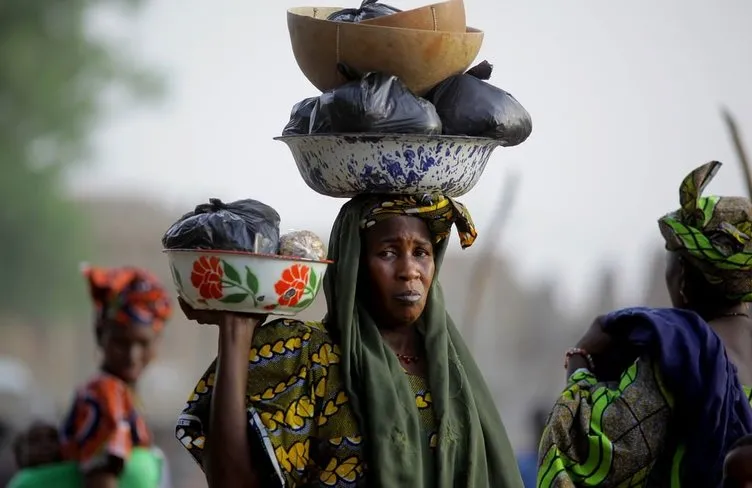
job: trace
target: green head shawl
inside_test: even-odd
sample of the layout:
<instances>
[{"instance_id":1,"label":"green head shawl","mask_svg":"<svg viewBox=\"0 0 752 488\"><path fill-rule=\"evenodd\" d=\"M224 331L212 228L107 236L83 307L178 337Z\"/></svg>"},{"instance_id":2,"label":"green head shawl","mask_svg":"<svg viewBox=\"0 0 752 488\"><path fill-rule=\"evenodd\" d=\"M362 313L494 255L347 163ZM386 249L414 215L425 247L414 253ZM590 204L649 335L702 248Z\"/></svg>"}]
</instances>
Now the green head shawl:
<instances>
[{"instance_id":1,"label":"green head shawl","mask_svg":"<svg viewBox=\"0 0 752 488\"><path fill-rule=\"evenodd\" d=\"M701 271L707 281L720 289L728 299L741 301L752 302L752 225L752 204L747 198L735 197L701 196L702 192L721 167L721 162L713 161L696 169L683 180L680 189L680 209L660 219L659 225L668 250L678 252L694 266Z\"/></svg>"},{"instance_id":2,"label":"green head shawl","mask_svg":"<svg viewBox=\"0 0 752 488\"><path fill-rule=\"evenodd\" d=\"M434 454L422 443L420 420L408 379L398 360L382 340L375 322L359 302L356 289L361 256L361 232L381 220L400 215L419 217L426 222L435 240L436 277L446 250L449 232L453 224L457 225L463 247L471 245L477 235L471 219L461 204L439 195L420 198L362 196L354 198L343 206L333 226L328 257L333 260L324 279L324 287L329 313L324 322L339 342L342 350L341 363L346 390L354 407L366 441L369 486L384 488L402 487L419 488L428 487L523 488L513 451L489 390L468 349L447 313L438 279L434 279L419 327L424 339L427 356L428 379L438 426L438 443Z\"/></svg>"}]
</instances>

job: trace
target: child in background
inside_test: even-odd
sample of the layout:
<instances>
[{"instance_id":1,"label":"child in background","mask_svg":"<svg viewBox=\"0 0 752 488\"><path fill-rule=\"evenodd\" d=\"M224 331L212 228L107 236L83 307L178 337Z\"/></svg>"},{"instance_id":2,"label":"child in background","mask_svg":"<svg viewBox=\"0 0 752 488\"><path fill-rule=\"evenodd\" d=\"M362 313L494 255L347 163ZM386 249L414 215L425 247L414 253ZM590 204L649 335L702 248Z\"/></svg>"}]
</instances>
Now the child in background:
<instances>
[{"instance_id":1,"label":"child in background","mask_svg":"<svg viewBox=\"0 0 752 488\"><path fill-rule=\"evenodd\" d=\"M11 481L9 488L113 488L163 488L165 463L161 452L153 445L151 432L147 427L136 392L138 381L155 356L162 331L171 314L171 303L168 293L150 272L136 267L102 268L86 266L83 271L88 282L94 307L93 335L102 353L102 360L96 373L76 390L71 406L61 428L37 424L19 437L15 446L17 461L21 469Z\"/></svg>"}]
</instances>

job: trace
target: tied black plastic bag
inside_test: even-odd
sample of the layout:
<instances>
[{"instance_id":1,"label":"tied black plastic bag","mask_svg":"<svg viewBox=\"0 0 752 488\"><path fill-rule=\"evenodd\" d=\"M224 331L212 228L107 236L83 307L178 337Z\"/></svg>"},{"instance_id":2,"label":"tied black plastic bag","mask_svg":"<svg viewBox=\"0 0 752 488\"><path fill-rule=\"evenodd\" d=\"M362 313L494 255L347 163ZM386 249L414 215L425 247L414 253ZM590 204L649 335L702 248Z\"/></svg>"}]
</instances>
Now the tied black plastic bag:
<instances>
[{"instance_id":1,"label":"tied black plastic bag","mask_svg":"<svg viewBox=\"0 0 752 488\"><path fill-rule=\"evenodd\" d=\"M332 21L357 23L362 21L389 15L402 11L396 8L383 4L377 3L377 0L365 0L361 3L361 7L357 9L344 9L333 13L328 16L327 20Z\"/></svg>"},{"instance_id":2,"label":"tied black plastic bag","mask_svg":"<svg viewBox=\"0 0 752 488\"><path fill-rule=\"evenodd\" d=\"M464 74L452 76L435 87L426 97L434 104L443 124L443 133L449 135L462 135L478 137L488 137L496 139L504 146L516 146L525 141L532 132L532 123L530 115L525 109L511 94L484 81L490 78L493 67L485 61Z\"/></svg>"},{"instance_id":3,"label":"tied black plastic bag","mask_svg":"<svg viewBox=\"0 0 752 488\"><path fill-rule=\"evenodd\" d=\"M256 200L248 199L225 204L220 199L210 199L209 203L198 205L194 211L186 214L170 227L162 238L164 249L204 249L253 252L269 254L277 254L280 235L279 226L281 217L274 209Z\"/></svg>"},{"instance_id":4,"label":"tied black plastic bag","mask_svg":"<svg viewBox=\"0 0 752 488\"><path fill-rule=\"evenodd\" d=\"M396 77L380 73L369 73L364 76L322 94L311 113L310 134L336 133L441 134L442 124L435 108L430 102L413 94L402 81ZM353 73L347 71L347 67L339 66L349 79L353 79Z\"/></svg>"},{"instance_id":5,"label":"tied black plastic bag","mask_svg":"<svg viewBox=\"0 0 752 488\"><path fill-rule=\"evenodd\" d=\"M291 113L290 120L283 130L282 136L293 135L309 134L311 113L319 97L311 97L303 100L294 105Z\"/></svg>"}]
</instances>

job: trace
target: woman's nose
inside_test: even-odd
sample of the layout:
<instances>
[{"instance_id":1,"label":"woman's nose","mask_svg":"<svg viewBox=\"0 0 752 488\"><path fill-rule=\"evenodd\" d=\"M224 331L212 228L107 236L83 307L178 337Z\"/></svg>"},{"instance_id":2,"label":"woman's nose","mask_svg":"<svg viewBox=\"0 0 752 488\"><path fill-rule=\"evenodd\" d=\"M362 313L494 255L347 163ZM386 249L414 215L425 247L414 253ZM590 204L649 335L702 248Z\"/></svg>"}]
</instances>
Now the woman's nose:
<instances>
[{"instance_id":1,"label":"woman's nose","mask_svg":"<svg viewBox=\"0 0 752 488\"><path fill-rule=\"evenodd\" d=\"M405 259L401 260L399 272L399 278L406 281L410 281L420 279L420 269L416 261L411 257L406 257Z\"/></svg>"}]
</instances>

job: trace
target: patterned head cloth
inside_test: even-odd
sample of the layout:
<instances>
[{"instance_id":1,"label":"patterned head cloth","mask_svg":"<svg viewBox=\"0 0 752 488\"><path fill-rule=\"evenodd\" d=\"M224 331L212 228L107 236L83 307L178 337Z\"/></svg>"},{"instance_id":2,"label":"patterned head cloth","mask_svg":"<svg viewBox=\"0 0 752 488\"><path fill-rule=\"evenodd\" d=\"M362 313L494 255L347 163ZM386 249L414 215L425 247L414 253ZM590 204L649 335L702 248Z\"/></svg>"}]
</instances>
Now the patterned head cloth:
<instances>
[{"instance_id":1,"label":"patterned head cloth","mask_svg":"<svg viewBox=\"0 0 752 488\"><path fill-rule=\"evenodd\" d=\"M138 325L152 327L156 332L160 332L171 315L172 309L170 298L158 280L148 271L134 267L106 268L85 266L83 272L89 282L90 292L96 311L96 326L99 330L105 322L113 322L123 326Z\"/></svg>"},{"instance_id":2,"label":"patterned head cloth","mask_svg":"<svg viewBox=\"0 0 752 488\"><path fill-rule=\"evenodd\" d=\"M386 219L397 216L410 216L417 217L425 221L432 235L437 243L449 237L452 226L456 224L462 248L469 248L477 238L477 232L469 213L462 204L452 199L439 194L421 196L419 197L406 196L380 197L374 197L374 204L366 206L367 210L361 222L361 228L366 229Z\"/></svg>"},{"instance_id":3,"label":"patterned head cloth","mask_svg":"<svg viewBox=\"0 0 752 488\"><path fill-rule=\"evenodd\" d=\"M752 301L752 202L745 198L735 197L701 196L702 192L720 168L722 163L713 161L696 169L685 178L680 187L680 209L659 219L659 226L668 250L678 252L692 264L700 270L709 283L719 288L728 299L748 302Z\"/></svg>"}]
</instances>

